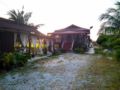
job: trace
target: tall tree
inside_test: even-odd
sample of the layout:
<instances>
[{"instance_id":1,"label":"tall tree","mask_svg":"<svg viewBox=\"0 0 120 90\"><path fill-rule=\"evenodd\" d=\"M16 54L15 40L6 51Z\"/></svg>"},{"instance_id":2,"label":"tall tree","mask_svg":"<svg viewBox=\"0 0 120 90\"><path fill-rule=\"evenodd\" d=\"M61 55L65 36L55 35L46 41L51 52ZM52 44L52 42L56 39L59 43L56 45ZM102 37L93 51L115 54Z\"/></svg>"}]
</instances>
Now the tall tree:
<instances>
[{"instance_id":1,"label":"tall tree","mask_svg":"<svg viewBox=\"0 0 120 90\"><path fill-rule=\"evenodd\" d=\"M9 15L9 19L14 21L18 23L19 24L28 24L28 20L29 20L32 14L31 12L26 12L25 14L24 8L24 6L21 11L19 10L17 10L17 11L13 9L13 10L8 11L7 15L8 14Z\"/></svg>"},{"instance_id":2,"label":"tall tree","mask_svg":"<svg viewBox=\"0 0 120 90\"><path fill-rule=\"evenodd\" d=\"M99 18L100 21L103 21L103 23L100 30L101 30L105 29L109 27L110 29L111 27L113 32L116 31L114 32L119 32L120 34L120 2L119 1L115 3L116 7L117 8L110 8L105 12L107 13L103 13Z\"/></svg>"}]
</instances>

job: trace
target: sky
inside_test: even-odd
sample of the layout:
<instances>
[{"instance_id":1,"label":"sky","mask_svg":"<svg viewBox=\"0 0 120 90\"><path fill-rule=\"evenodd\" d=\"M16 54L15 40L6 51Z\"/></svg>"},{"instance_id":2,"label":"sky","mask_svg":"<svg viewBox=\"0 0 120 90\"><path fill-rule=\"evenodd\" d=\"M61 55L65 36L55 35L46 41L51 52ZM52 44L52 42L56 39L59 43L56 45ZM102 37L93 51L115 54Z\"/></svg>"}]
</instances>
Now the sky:
<instances>
[{"instance_id":1,"label":"sky","mask_svg":"<svg viewBox=\"0 0 120 90\"><path fill-rule=\"evenodd\" d=\"M72 24L78 25L78 26L86 28L90 28L90 26L92 26L94 27L90 30L91 34L90 33L91 39L95 41L97 38L97 33L100 27L101 22L98 19L101 14L105 12L108 8L113 7L114 7L114 3L120 0L0 0L0 17L7 18L8 18L7 12L12 9L18 10L17 9L21 10L23 5L26 12L32 12L32 17L31 17L29 22L32 23L36 24L34 25L41 24L45 24L39 28L39 32L40 31L45 34L52 32L59 29L64 28Z\"/></svg>"}]
</instances>

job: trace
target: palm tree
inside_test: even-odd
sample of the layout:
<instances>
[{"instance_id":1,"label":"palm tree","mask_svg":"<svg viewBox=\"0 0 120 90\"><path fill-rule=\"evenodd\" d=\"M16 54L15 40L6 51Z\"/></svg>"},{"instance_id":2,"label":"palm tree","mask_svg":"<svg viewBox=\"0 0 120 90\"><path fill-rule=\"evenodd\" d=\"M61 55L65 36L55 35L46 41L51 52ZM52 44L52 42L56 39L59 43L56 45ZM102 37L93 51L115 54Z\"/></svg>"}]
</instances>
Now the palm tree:
<instances>
[{"instance_id":1,"label":"palm tree","mask_svg":"<svg viewBox=\"0 0 120 90\"><path fill-rule=\"evenodd\" d=\"M24 6L21 11L19 10L17 10L17 11L13 9L13 10L8 11L7 15L8 14L9 15L9 19L14 21L19 24L28 24L28 20L29 20L32 14L33 13L29 12L25 13L24 10Z\"/></svg>"},{"instance_id":2,"label":"palm tree","mask_svg":"<svg viewBox=\"0 0 120 90\"><path fill-rule=\"evenodd\" d=\"M120 33L120 4L119 0L116 4L115 2L116 8L110 8L105 12L107 13L103 13L99 18L100 21L103 21L103 23L100 30L101 31L105 29L106 31L106 27L108 32L108 28L111 28L113 33L114 32Z\"/></svg>"}]
</instances>

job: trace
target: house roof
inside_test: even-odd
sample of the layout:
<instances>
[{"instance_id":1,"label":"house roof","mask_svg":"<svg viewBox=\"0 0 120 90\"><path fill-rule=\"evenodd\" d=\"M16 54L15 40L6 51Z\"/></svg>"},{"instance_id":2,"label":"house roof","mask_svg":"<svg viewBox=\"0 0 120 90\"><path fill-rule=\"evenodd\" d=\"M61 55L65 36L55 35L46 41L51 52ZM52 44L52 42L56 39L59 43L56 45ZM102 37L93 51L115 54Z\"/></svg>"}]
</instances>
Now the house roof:
<instances>
[{"instance_id":1,"label":"house roof","mask_svg":"<svg viewBox=\"0 0 120 90\"><path fill-rule=\"evenodd\" d=\"M53 31L53 34L75 34L84 33L89 34L90 33L90 29L83 28L75 25L73 24L65 28L57 30L56 29L54 33Z\"/></svg>"},{"instance_id":2,"label":"house roof","mask_svg":"<svg viewBox=\"0 0 120 90\"><path fill-rule=\"evenodd\" d=\"M32 26L30 26L23 24L19 24L13 21L7 19L1 18L0 19L0 31L4 31L2 30L6 31L15 32L21 32L26 33L35 32L35 35L45 36L45 35L38 31L36 27Z\"/></svg>"}]
</instances>

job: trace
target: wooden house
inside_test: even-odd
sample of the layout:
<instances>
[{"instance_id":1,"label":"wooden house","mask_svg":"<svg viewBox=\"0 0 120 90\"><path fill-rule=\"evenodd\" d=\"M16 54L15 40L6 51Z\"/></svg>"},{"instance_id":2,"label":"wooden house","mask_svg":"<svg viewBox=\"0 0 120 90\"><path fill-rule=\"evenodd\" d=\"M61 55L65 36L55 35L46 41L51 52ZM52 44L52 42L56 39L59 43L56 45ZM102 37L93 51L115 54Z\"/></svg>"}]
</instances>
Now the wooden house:
<instances>
[{"instance_id":1,"label":"wooden house","mask_svg":"<svg viewBox=\"0 0 120 90\"><path fill-rule=\"evenodd\" d=\"M85 48L86 52L89 48L90 42L90 29L83 28L72 24L72 25L69 26L65 28L58 30L56 30L52 33L48 33L48 37L49 37L53 38L54 48L57 50L62 49L66 51L72 51L76 48L80 48L81 47Z\"/></svg>"},{"instance_id":2,"label":"wooden house","mask_svg":"<svg viewBox=\"0 0 120 90\"><path fill-rule=\"evenodd\" d=\"M32 47L36 48L36 44L39 43L40 39L44 38L45 37L42 33L38 31L36 27L32 26L25 25L23 24L19 24L13 21L7 19L1 18L0 19L0 53L9 52L10 52L14 51L18 49L24 52L28 52L31 53L31 47Z\"/></svg>"}]
</instances>

